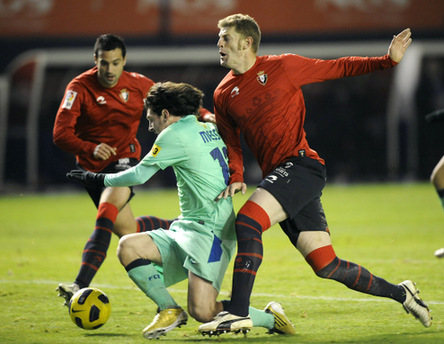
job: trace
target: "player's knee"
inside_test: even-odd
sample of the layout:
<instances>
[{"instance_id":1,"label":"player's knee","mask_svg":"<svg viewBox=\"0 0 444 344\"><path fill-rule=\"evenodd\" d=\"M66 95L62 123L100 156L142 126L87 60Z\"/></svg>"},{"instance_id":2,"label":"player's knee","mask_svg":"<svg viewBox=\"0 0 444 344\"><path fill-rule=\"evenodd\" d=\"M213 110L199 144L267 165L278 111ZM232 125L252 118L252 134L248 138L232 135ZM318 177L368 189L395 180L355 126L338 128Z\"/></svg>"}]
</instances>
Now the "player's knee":
<instances>
[{"instance_id":1,"label":"player's knee","mask_svg":"<svg viewBox=\"0 0 444 344\"><path fill-rule=\"evenodd\" d=\"M198 304L190 305L189 303L188 308L189 315L197 321L204 323L212 321L213 319L216 315L216 309L210 305Z\"/></svg>"},{"instance_id":2,"label":"player's knee","mask_svg":"<svg viewBox=\"0 0 444 344\"><path fill-rule=\"evenodd\" d=\"M326 279L327 278L331 278L331 276L337 268L339 260L336 256L331 262L322 268L320 269L316 268L312 266L313 270L318 277Z\"/></svg>"},{"instance_id":3,"label":"player's knee","mask_svg":"<svg viewBox=\"0 0 444 344\"><path fill-rule=\"evenodd\" d=\"M305 258L307 262L311 267L317 276L323 278L329 278L333 271L338 267L339 261L331 245L327 245L316 249L309 253Z\"/></svg>"},{"instance_id":4,"label":"player's knee","mask_svg":"<svg viewBox=\"0 0 444 344\"><path fill-rule=\"evenodd\" d=\"M316 275L317 276L321 278L325 278L324 279L329 277L329 271L326 269L321 269L323 270L315 271L314 271Z\"/></svg>"},{"instance_id":5,"label":"player's knee","mask_svg":"<svg viewBox=\"0 0 444 344\"><path fill-rule=\"evenodd\" d=\"M134 252L136 248L135 246L136 242L136 238L130 235L127 235L120 238L117 249L117 257L123 265L125 261L130 252Z\"/></svg>"}]
</instances>

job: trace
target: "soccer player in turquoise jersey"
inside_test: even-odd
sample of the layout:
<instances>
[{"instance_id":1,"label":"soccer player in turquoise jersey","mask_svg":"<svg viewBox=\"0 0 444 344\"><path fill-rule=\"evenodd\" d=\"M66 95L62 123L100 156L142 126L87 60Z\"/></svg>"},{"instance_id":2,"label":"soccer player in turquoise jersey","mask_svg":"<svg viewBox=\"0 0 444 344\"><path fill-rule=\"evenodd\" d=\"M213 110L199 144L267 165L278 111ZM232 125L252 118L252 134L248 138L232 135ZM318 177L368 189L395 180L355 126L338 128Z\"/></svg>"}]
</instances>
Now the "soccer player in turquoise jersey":
<instances>
[{"instance_id":1,"label":"soccer player in turquoise jersey","mask_svg":"<svg viewBox=\"0 0 444 344\"><path fill-rule=\"evenodd\" d=\"M150 152L135 166L127 170L114 174L95 173L82 171L73 171L67 176L87 184L104 185L108 187L131 186L145 183L160 169L172 166L176 175L181 214L177 220L173 222L168 230L159 229L143 233L130 234L121 238L118 248L118 256L129 276L142 291L158 305L159 311L152 323L144 329L144 336L149 339L155 338L187 322L187 314L175 301L167 291L167 287L185 279L189 278L188 311L196 320L204 322L210 320L223 309L222 302L216 301L224 275L236 246L234 223L235 216L231 198L215 200L220 193L227 187L229 178L226 147L219 135L216 126L211 123L202 123L197 120L198 111L202 104L203 93L192 85L167 82L154 85L147 96L146 104L150 130L156 132L158 136ZM293 327L283 313L279 314L279 325L275 325L275 314L269 305L265 311L251 309L254 325L266 327L273 332L294 333Z\"/></svg>"}]
</instances>

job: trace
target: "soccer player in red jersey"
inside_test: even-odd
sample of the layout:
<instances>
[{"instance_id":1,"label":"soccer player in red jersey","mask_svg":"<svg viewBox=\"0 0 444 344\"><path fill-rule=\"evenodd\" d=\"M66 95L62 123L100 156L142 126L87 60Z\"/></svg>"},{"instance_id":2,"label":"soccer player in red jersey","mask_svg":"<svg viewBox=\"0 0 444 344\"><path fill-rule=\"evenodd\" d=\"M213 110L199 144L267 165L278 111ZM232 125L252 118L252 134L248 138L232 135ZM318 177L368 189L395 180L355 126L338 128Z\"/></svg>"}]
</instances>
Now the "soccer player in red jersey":
<instances>
[{"instance_id":1,"label":"soccer player in red jersey","mask_svg":"<svg viewBox=\"0 0 444 344\"><path fill-rule=\"evenodd\" d=\"M143 112L145 99L154 82L141 74L125 71L126 57L126 47L123 39L117 35L106 34L97 38L94 48L94 58L96 66L74 78L68 85L56 117L53 132L54 143L63 150L76 156L76 161L79 168L89 171L110 173L125 170L138 163L141 153L141 148L136 136ZM89 285L106 257L112 234L114 232L119 238L126 234L146 231L156 228L168 228L172 220L161 219L154 216L142 216L135 219L129 203L134 194L131 187L113 187L103 188L85 187L98 210L94 230L84 248L80 270L73 284L60 284L57 289L67 304L74 292ZM211 117L209 110L201 109L201 115Z\"/></svg>"},{"instance_id":2,"label":"soccer player in red jersey","mask_svg":"<svg viewBox=\"0 0 444 344\"><path fill-rule=\"evenodd\" d=\"M253 325L247 311L256 273L261 263L263 254L262 233L277 222L294 245L319 277L335 280L354 290L373 295L391 298L401 303L407 312L411 313L427 327L431 325L430 310L420 298L413 282L405 281L399 284L392 284L374 275L360 265L338 258L332 246L326 219L320 199L326 180L324 161L308 144L303 126L306 112L301 87L306 84L362 74L393 67L400 62L411 41L409 28L393 38L386 55L379 57L346 57L330 60L312 59L292 54L257 56L261 35L259 27L255 20L248 15L234 14L218 22L219 34L218 46L221 66L231 69L218 86L213 96L217 124L221 135L227 145L231 178L229 186L219 197L231 197L237 192L245 193L246 187L243 178L243 163L240 139L241 133L262 169L263 180L240 210L236 219L236 230L238 245L238 252L235 260L231 301L224 304L225 308L213 321L200 326L198 330L204 334L217 334L226 331L248 331Z\"/></svg>"}]
</instances>

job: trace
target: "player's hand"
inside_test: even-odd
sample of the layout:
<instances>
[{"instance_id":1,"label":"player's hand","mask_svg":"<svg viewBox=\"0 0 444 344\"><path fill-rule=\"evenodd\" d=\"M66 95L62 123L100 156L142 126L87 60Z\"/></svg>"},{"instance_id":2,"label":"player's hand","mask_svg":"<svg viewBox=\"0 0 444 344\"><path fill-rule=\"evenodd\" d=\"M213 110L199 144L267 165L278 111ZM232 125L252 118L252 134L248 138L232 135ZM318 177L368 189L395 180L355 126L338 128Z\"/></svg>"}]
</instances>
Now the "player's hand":
<instances>
[{"instance_id":1,"label":"player's hand","mask_svg":"<svg viewBox=\"0 0 444 344\"><path fill-rule=\"evenodd\" d=\"M215 199L217 201L223 198L225 199L228 197L233 197L235 193L239 192L240 191L243 195L245 194L247 189L247 185L245 183L241 182L235 182L229 185L228 185L226 189Z\"/></svg>"},{"instance_id":2,"label":"player's hand","mask_svg":"<svg viewBox=\"0 0 444 344\"><path fill-rule=\"evenodd\" d=\"M394 36L389 47L388 52L390 58L394 61L398 63L401 61L404 55L406 50L411 43L412 41L410 28L407 28L397 35Z\"/></svg>"},{"instance_id":3,"label":"player's hand","mask_svg":"<svg viewBox=\"0 0 444 344\"><path fill-rule=\"evenodd\" d=\"M206 114L202 116L202 120L205 122L210 122L216 124L216 118L215 114L211 113L207 113L209 114Z\"/></svg>"},{"instance_id":4,"label":"player's hand","mask_svg":"<svg viewBox=\"0 0 444 344\"><path fill-rule=\"evenodd\" d=\"M104 181L106 174L104 173L96 173L88 171L78 170L73 170L65 174L67 178L75 181L87 186L94 187L104 187Z\"/></svg>"},{"instance_id":5,"label":"player's hand","mask_svg":"<svg viewBox=\"0 0 444 344\"><path fill-rule=\"evenodd\" d=\"M95 158L99 160L105 160L109 159L112 155L116 155L117 148L109 146L108 144L104 143L100 143L100 144L96 146L94 151L93 154L94 158Z\"/></svg>"}]
</instances>

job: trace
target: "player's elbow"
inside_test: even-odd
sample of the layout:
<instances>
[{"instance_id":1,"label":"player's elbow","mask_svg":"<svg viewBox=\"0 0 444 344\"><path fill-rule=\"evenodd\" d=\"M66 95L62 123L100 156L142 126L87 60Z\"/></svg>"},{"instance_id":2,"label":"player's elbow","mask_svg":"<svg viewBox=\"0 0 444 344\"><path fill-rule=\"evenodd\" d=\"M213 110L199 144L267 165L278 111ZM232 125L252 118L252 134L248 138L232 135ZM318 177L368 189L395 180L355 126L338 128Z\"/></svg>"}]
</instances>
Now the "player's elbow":
<instances>
[{"instance_id":1,"label":"player's elbow","mask_svg":"<svg viewBox=\"0 0 444 344\"><path fill-rule=\"evenodd\" d=\"M64 138L63 131L58 130L54 130L53 133L53 143L58 147L62 147L64 142Z\"/></svg>"}]
</instances>

